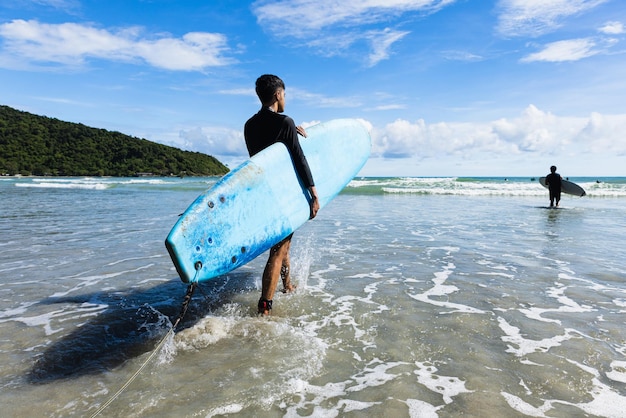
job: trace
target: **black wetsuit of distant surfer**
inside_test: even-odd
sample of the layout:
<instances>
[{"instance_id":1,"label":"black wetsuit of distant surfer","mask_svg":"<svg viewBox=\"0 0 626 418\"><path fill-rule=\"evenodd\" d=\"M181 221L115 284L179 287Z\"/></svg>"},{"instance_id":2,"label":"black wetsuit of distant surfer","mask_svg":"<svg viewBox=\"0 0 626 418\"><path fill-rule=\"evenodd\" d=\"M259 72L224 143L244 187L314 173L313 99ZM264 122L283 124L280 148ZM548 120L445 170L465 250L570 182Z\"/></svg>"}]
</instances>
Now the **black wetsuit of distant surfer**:
<instances>
[{"instance_id":1,"label":"black wetsuit of distant surfer","mask_svg":"<svg viewBox=\"0 0 626 418\"><path fill-rule=\"evenodd\" d=\"M562 179L560 174L556 173L556 167L552 166L551 169L551 173L546 176L545 182L549 189L550 203L550 207L554 207L556 201L556 207L558 207L560 201L561 195Z\"/></svg>"}]
</instances>

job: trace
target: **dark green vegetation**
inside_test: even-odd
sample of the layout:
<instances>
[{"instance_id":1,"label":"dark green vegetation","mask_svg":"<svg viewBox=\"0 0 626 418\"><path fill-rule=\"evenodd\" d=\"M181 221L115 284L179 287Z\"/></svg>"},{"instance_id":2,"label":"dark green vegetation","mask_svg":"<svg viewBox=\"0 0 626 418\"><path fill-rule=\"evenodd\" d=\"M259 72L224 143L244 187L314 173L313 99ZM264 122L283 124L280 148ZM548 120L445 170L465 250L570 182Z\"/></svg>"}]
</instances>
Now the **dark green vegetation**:
<instances>
[{"instance_id":1,"label":"dark green vegetation","mask_svg":"<svg viewBox=\"0 0 626 418\"><path fill-rule=\"evenodd\" d=\"M0 175L23 175L85 176L188 175L198 175L207 176L222 175L230 170L214 157L200 153L185 151L119 133L27 113L5 106L0 106Z\"/></svg>"}]
</instances>

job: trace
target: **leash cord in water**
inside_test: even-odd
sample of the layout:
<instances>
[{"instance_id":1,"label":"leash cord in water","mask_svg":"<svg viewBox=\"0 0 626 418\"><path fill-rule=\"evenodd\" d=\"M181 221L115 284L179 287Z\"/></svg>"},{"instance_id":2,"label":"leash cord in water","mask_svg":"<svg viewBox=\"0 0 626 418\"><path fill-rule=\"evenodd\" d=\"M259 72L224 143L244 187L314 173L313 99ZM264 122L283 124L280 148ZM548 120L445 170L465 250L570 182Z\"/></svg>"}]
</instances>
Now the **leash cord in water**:
<instances>
[{"instance_id":1,"label":"leash cord in water","mask_svg":"<svg viewBox=\"0 0 626 418\"><path fill-rule=\"evenodd\" d=\"M148 358L144 362L140 367L117 392L94 413L91 418L98 416L103 411L131 384L147 365L161 349L165 342L174 331L186 313L188 306L190 302L197 283L194 276L194 279L189 286L183 302L179 316L173 325L159 343Z\"/></svg>"}]
</instances>

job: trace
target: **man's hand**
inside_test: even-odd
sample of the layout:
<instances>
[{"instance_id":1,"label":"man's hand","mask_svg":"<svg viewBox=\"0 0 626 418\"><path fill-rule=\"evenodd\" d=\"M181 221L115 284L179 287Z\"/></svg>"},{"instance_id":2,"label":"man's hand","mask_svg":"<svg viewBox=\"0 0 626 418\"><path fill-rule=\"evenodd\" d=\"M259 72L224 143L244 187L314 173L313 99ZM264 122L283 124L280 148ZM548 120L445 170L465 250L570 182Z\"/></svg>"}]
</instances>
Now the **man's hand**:
<instances>
[{"instance_id":1,"label":"man's hand","mask_svg":"<svg viewBox=\"0 0 626 418\"><path fill-rule=\"evenodd\" d=\"M304 137L305 139L307 136L307 134L305 130L302 126L297 126L296 129L298 134Z\"/></svg>"},{"instance_id":2,"label":"man's hand","mask_svg":"<svg viewBox=\"0 0 626 418\"><path fill-rule=\"evenodd\" d=\"M311 197L310 204L310 218L308 219L314 219L317 214L320 208L319 200L317 194L315 186L313 186L309 189Z\"/></svg>"}]
</instances>

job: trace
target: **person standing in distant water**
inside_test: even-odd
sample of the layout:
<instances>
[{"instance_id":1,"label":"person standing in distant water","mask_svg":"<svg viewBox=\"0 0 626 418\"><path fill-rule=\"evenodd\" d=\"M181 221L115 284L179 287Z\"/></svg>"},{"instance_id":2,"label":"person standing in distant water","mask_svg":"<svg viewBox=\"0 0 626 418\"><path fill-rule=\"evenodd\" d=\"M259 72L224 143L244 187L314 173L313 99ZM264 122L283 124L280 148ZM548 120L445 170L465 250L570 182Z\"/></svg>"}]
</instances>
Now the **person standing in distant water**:
<instances>
[{"instance_id":1,"label":"person standing in distant water","mask_svg":"<svg viewBox=\"0 0 626 418\"><path fill-rule=\"evenodd\" d=\"M300 126L296 126L291 118L283 114L285 106L285 86L283 81L275 75L266 74L259 77L256 81L256 93L262 105L261 109L246 122L244 128L244 135L247 148L250 156L254 155L273 144L281 141L288 149L296 172L300 180L309 193L310 219L315 217L320 207L317 193L311 172L308 163L300 145L298 134L306 138L306 131ZM290 282L290 267L289 250L293 233L270 249L269 257L262 276L262 293L258 303L258 313L268 315L272 308L272 301L280 276L282 279L285 293L290 292L295 289ZM266 204L275 204L271 202L260 202Z\"/></svg>"},{"instance_id":2,"label":"person standing in distant water","mask_svg":"<svg viewBox=\"0 0 626 418\"><path fill-rule=\"evenodd\" d=\"M557 167L553 165L550 168L551 173L546 176L545 182L548 187L549 191L550 203L550 207L558 207L560 201L561 193L562 178L560 174L556 173Z\"/></svg>"}]
</instances>

